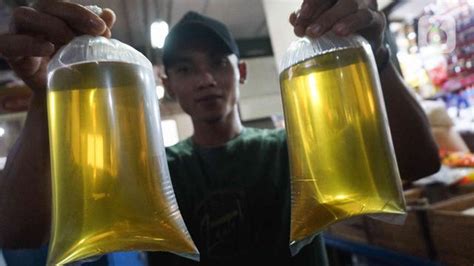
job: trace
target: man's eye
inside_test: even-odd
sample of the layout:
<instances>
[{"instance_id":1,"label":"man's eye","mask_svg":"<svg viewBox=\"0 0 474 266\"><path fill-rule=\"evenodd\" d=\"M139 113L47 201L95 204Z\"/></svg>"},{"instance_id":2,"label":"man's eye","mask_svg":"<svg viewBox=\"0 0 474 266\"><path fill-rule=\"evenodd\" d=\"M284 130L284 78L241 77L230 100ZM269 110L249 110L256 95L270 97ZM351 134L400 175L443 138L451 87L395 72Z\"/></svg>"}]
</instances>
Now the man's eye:
<instances>
[{"instance_id":1,"label":"man's eye","mask_svg":"<svg viewBox=\"0 0 474 266\"><path fill-rule=\"evenodd\" d=\"M215 67L216 66L223 67L227 66L228 62L227 58L218 58L220 59L216 59L214 62Z\"/></svg>"},{"instance_id":2,"label":"man's eye","mask_svg":"<svg viewBox=\"0 0 474 266\"><path fill-rule=\"evenodd\" d=\"M184 66L178 66L175 68L175 72L185 74L183 73L188 73L192 70L191 69L189 66L182 65Z\"/></svg>"}]
</instances>

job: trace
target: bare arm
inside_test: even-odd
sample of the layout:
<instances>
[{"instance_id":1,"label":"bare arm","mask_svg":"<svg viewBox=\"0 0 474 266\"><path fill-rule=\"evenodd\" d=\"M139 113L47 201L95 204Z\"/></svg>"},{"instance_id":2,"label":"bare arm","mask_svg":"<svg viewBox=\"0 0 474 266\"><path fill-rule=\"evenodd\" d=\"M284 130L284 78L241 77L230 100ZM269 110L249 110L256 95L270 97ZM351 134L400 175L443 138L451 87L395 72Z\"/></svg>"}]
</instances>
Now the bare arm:
<instances>
[{"instance_id":1,"label":"bare arm","mask_svg":"<svg viewBox=\"0 0 474 266\"><path fill-rule=\"evenodd\" d=\"M50 58L58 48L67 43L77 34L103 35L110 38L110 29L115 20L115 16L111 10L105 10L100 17L83 7L72 3L52 2L47 1L38 9L23 7L16 9L13 14L12 23L13 27L11 32L0 36L0 55L6 57L10 65L15 72L34 92L25 125L17 142L9 153L5 168L0 177L0 248L30 248L39 246L48 240L51 215L51 185L46 96L46 68Z\"/></svg>"},{"instance_id":2,"label":"bare arm","mask_svg":"<svg viewBox=\"0 0 474 266\"><path fill-rule=\"evenodd\" d=\"M35 95L31 103L25 126L17 142L12 149L8 156L7 162L0 179L0 226L0 246L7 248L30 248L39 246L46 242L49 230L51 205L50 200L51 189L50 182L50 165L46 100L44 95Z\"/></svg>"},{"instance_id":3,"label":"bare arm","mask_svg":"<svg viewBox=\"0 0 474 266\"><path fill-rule=\"evenodd\" d=\"M426 115L418 103L409 92L405 83L393 64L389 64L386 68L381 71L380 76L385 103L389 120L390 127L400 173L403 180L412 181L429 175L438 171L440 167L440 160L438 156L438 148L433 138Z\"/></svg>"}]
</instances>

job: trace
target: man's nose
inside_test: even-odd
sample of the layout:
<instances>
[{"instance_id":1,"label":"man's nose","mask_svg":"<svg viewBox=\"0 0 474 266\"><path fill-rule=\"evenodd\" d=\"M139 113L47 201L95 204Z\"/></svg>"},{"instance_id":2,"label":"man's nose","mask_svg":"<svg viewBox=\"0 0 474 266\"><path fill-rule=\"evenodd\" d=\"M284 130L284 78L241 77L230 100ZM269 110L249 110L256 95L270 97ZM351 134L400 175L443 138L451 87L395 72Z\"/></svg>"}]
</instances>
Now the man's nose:
<instances>
[{"instance_id":1,"label":"man's nose","mask_svg":"<svg viewBox=\"0 0 474 266\"><path fill-rule=\"evenodd\" d=\"M214 86L216 86L217 82L216 83L215 75L210 68L203 68L201 69L200 69L198 77L198 87L200 88L204 88Z\"/></svg>"}]
</instances>

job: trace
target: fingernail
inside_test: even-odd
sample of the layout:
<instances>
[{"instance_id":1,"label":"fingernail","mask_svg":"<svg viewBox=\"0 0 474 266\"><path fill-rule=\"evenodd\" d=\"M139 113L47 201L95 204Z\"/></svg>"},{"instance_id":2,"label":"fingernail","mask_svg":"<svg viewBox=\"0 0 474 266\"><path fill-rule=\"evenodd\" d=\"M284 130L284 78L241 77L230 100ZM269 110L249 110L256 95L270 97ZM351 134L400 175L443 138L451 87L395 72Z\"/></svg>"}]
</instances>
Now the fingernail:
<instances>
[{"instance_id":1,"label":"fingernail","mask_svg":"<svg viewBox=\"0 0 474 266\"><path fill-rule=\"evenodd\" d=\"M322 27L320 25L316 24L317 25L313 25L309 27L308 26L308 31L309 31L311 35L315 36L315 37L319 35L322 29Z\"/></svg>"},{"instance_id":2,"label":"fingernail","mask_svg":"<svg viewBox=\"0 0 474 266\"><path fill-rule=\"evenodd\" d=\"M99 33L103 33L106 29L106 25L105 24L102 20L93 18L94 19L90 19L89 22L90 24L93 28L95 30Z\"/></svg>"},{"instance_id":3,"label":"fingernail","mask_svg":"<svg viewBox=\"0 0 474 266\"><path fill-rule=\"evenodd\" d=\"M345 35L346 33L347 35L347 27L343 24L339 24L335 26L334 29L337 33Z\"/></svg>"}]
</instances>

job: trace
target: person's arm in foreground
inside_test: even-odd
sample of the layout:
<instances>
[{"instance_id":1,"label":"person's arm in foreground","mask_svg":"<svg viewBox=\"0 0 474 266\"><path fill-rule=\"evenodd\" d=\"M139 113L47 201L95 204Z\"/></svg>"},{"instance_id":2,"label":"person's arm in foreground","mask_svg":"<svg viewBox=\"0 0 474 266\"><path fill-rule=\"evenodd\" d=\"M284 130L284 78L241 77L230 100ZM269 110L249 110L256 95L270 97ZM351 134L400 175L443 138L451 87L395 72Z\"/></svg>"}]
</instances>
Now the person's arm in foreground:
<instances>
[{"instance_id":1,"label":"person's arm in foreground","mask_svg":"<svg viewBox=\"0 0 474 266\"><path fill-rule=\"evenodd\" d=\"M440 164L437 147L430 131L428 121L421 107L408 91L407 87L402 78L392 63L384 64L388 55L388 50L383 44L383 39L386 22L385 16L377 10L376 0L340 0L336 1L318 0L304 0L300 10L290 15L290 22L294 27L295 35L302 36L318 37L331 30L342 37L352 33L359 33L370 42L376 58L377 64L383 67L380 71L380 78L394 146L401 176L405 180L413 180L427 176L439 170Z\"/></svg>"},{"instance_id":2,"label":"person's arm in foreground","mask_svg":"<svg viewBox=\"0 0 474 266\"><path fill-rule=\"evenodd\" d=\"M42 6L37 9L21 7L14 10L12 18L12 27L9 34L0 35L0 55L6 58L8 62L17 75L33 90L33 94L24 128L18 140L9 153L5 167L0 176L0 248L31 248L40 246L48 241L50 224L51 202L51 193L50 162L46 98L46 68L50 58L60 47L68 42L77 34L103 35L110 38L110 29L116 17L111 10L104 10L100 17L83 7L75 4L58 2Z\"/></svg>"}]
</instances>

